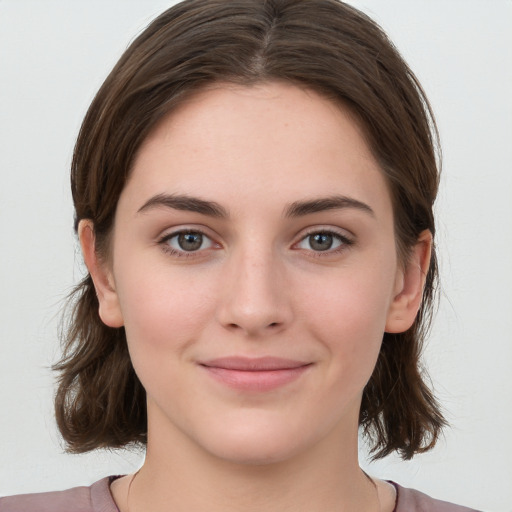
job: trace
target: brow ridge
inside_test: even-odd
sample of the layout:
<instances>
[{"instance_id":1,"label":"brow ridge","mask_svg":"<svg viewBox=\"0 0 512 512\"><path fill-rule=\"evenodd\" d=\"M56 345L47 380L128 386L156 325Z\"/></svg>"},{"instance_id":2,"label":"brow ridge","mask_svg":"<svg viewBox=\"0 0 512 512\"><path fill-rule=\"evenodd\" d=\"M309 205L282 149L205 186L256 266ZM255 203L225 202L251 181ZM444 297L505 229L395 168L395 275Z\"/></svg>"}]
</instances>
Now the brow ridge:
<instances>
[{"instance_id":1,"label":"brow ridge","mask_svg":"<svg viewBox=\"0 0 512 512\"><path fill-rule=\"evenodd\" d=\"M315 198L310 200L294 202L287 206L284 213L285 217L298 217L333 209L344 209L348 208L355 209L365 212L373 216L375 216L373 209L365 203L356 199L342 195L334 195L323 198Z\"/></svg>"},{"instance_id":2,"label":"brow ridge","mask_svg":"<svg viewBox=\"0 0 512 512\"><path fill-rule=\"evenodd\" d=\"M153 196L149 199L138 209L137 213L141 213L151 209L161 207L193 212L217 218L228 218L229 214L225 208L215 201L210 201L187 195L175 194L158 194ZM374 212L370 206L363 202L347 196L341 195L336 195L327 197L294 202L284 208L284 217L299 217L324 211L336 209L345 209L350 208L359 210L374 216Z\"/></svg>"},{"instance_id":3,"label":"brow ridge","mask_svg":"<svg viewBox=\"0 0 512 512\"><path fill-rule=\"evenodd\" d=\"M227 210L219 204L213 201L204 200L199 198L186 195L176 194L157 194L148 200L138 209L137 213L141 213L154 208L164 207L178 210L194 212L205 215L218 218L226 218L229 216Z\"/></svg>"}]
</instances>

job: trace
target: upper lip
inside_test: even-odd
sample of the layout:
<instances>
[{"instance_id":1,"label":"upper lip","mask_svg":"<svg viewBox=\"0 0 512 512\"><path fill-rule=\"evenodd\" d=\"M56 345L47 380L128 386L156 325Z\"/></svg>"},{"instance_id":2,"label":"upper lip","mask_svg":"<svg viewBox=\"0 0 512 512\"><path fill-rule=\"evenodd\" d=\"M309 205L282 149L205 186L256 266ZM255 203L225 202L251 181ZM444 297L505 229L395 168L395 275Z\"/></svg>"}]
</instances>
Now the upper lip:
<instances>
[{"instance_id":1,"label":"upper lip","mask_svg":"<svg viewBox=\"0 0 512 512\"><path fill-rule=\"evenodd\" d=\"M234 356L222 357L201 362L200 364L207 367L218 368L229 370L248 371L266 371L292 369L297 368L311 364L311 363L289 359L269 356L253 358L254 357Z\"/></svg>"}]
</instances>

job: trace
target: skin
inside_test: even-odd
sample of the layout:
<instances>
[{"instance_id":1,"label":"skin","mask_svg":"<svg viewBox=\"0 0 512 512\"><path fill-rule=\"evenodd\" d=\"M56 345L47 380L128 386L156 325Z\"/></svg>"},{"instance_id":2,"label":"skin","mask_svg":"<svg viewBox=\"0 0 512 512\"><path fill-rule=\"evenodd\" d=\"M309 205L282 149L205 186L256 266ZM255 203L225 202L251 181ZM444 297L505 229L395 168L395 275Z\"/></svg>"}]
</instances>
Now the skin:
<instances>
[{"instance_id":1,"label":"skin","mask_svg":"<svg viewBox=\"0 0 512 512\"><path fill-rule=\"evenodd\" d=\"M102 263L94 251L94 225L82 220L79 230L84 256L98 292L101 320L113 327L124 326L134 367L147 392L148 440L146 460L130 491L130 511L251 510L257 511L393 510L394 494L388 483L370 481L360 470L357 457L358 416L363 389L373 370L384 331L400 332L410 327L418 310L431 248L431 234L422 233L406 264L397 260L391 198L384 178L357 125L348 112L311 91L278 82L249 87L222 84L203 91L163 120L144 142L117 207L108 263ZM308 366L296 380L263 392L233 388L211 377L203 362L225 356L271 356L297 360ZM215 203L226 212L224 218L171 207L152 199L163 196L190 196ZM291 205L337 195L358 203L291 216L284 214ZM176 232L183 230L204 233L199 250L184 251ZM122 512L127 510L128 477L112 483L112 493ZM319 251L312 234L324 234L333 247Z\"/></svg>"}]
</instances>

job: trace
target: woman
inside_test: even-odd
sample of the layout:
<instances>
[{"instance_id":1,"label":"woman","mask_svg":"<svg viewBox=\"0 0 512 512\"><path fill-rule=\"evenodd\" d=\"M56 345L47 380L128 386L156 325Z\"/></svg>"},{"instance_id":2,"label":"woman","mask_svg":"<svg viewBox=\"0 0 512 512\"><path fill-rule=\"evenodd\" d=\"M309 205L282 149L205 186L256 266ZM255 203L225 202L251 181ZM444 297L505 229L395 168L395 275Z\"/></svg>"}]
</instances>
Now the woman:
<instances>
[{"instance_id":1,"label":"woman","mask_svg":"<svg viewBox=\"0 0 512 512\"><path fill-rule=\"evenodd\" d=\"M397 451L406 459L433 448L445 420L418 370L418 356L432 306L437 272L432 207L437 192L436 135L429 105L416 79L379 28L360 12L336 0L235 2L195 0L180 3L157 18L128 49L100 89L82 125L71 168L77 230L89 273L76 290L76 301L56 400L57 421L71 452L146 443L146 462L136 474L105 479L91 486L59 493L5 498L1 510L53 509L144 511L177 510L467 510L368 476L357 465L358 427L372 439L375 458Z\"/></svg>"}]
</instances>

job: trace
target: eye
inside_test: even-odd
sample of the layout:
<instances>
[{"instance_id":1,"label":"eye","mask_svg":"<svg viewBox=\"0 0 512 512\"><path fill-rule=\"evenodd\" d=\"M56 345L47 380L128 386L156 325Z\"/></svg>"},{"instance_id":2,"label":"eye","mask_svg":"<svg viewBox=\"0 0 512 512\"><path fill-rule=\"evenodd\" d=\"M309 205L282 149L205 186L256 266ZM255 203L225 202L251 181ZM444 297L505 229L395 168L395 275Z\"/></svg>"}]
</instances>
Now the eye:
<instances>
[{"instance_id":1,"label":"eye","mask_svg":"<svg viewBox=\"0 0 512 512\"><path fill-rule=\"evenodd\" d=\"M182 231L169 234L163 237L159 242L164 245L164 249L169 251L174 254L179 254L196 252L214 247L214 244L212 240L202 232L198 231L186 230L188 231Z\"/></svg>"},{"instance_id":2,"label":"eye","mask_svg":"<svg viewBox=\"0 0 512 512\"><path fill-rule=\"evenodd\" d=\"M306 236L297 244L297 248L301 249L310 250L316 252L335 252L346 246L352 245L353 242L349 239L341 234L330 231L319 231L310 233Z\"/></svg>"}]
</instances>

